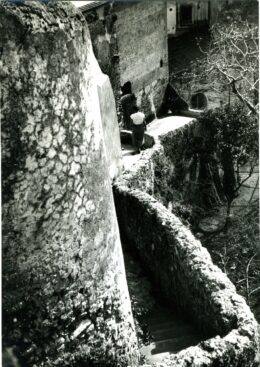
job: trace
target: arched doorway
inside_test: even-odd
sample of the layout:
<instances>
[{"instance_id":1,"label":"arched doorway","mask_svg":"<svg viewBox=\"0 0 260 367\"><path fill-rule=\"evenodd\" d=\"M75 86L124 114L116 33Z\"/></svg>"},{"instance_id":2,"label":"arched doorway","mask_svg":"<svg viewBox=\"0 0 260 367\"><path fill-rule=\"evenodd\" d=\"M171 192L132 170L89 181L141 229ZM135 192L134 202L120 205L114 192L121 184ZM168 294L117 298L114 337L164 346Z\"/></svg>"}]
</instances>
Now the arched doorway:
<instances>
[{"instance_id":1,"label":"arched doorway","mask_svg":"<svg viewBox=\"0 0 260 367\"><path fill-rule=\"evenodd\" d=\"M207 98L204 93L200 92L192 95L190 102L191 104L191 108L194 109L199 110L203 110L207 108L208 103Z\"/></svg>"},{"instance_id":2,"label":"arched doorway","mask_svg":"<svg viewBox=\"0 0 260 367\"><path fill-rule=\"evenodd\" d=\"M132 85L130 81L128 81L122 86L121 87L122 95L132 94Z\"/></svg>"}]
</instances>

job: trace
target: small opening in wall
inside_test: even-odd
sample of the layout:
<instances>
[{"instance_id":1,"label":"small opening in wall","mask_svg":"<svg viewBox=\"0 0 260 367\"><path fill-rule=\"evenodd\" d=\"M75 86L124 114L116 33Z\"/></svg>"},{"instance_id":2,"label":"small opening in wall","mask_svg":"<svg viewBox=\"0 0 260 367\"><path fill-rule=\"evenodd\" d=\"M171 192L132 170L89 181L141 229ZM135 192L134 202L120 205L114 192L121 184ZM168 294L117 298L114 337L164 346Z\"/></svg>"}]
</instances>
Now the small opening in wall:
<instances>
[{"instance_id":1,"label":"small opening in wall","mask_svg":"<svg viewBox=\"0 0 260 367\"><path fill-rule=\"evenodd\" d=\"M180 6L180 26L183 27L187 26L191 24L192 24L192 5L188 4L185 4Z\"/></svg>"},{"instance_id":2,"label":"small opening in wall","mask_svg":"<svg viewBox=\"0 0 260 367\"><path fill-rule=\"evenodd\" d=\"M193 109L202 110L206 108L207 108L208 103L207 98L204 93L200 92L199 93L193 94L191 98L191 108Z\"/></svg>"},{"instance_id":3,"label":"small opening in wall","mask_svg":"<svg viewBox=\"0 0 260 367\"><path fill-rule=\"evenodd\" d=\"M160 67L163 67L163 60L161 58L160 63Z\"/></svg>"},{"instance_id":4,"label":"small opening in wall","mask_svg":"<svg viewBox=\"0 0 260 367\"><path fill-rule=\"evenodd\" d=\"M174 9L170 8L169 7L169 11L172 11Z\"/></svg>"},{"instance_id":5,"label":"small opening in wall","mask_svg":"<svg viewBox=\"0 0 260 367\"><path fill-rule=\"evenodd\" d=\"M121 87L122 95L131 94L132 92L132 85L130 81L128 81Z\"/></svg>"}]
</instances>

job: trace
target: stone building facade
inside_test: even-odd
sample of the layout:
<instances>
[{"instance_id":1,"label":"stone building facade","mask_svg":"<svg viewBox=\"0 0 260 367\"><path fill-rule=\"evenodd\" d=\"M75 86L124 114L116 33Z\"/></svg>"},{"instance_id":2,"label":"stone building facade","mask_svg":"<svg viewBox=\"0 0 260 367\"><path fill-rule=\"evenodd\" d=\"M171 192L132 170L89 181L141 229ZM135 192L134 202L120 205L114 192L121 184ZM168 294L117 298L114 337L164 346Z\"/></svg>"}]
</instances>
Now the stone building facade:
<instances>
[{"instance_id":1,"label":"stone building facade","mask_svg":"<svg viewBox=\"0 0 260 367\"><path fill-rule=\"evenodd\" d=\"M217 20L219 16L224 5L230 4L235 0L167 0L167 28L169 36L175 36L183 33L190 28L195 26L202 25L203 23L207 23L212 26Z\"/></svg>"},{"instance_id":2,"label":"stone building facade","mask_svg":"<svg viewBox=\"0 0 260 367\"><path fill-rule=\"evenodd\" d=\"M201 1L175 0L167 1L167 28L169 36L175 36L183 32L188 28L194 25L197 25L208 21L210 17L210 1L207 0Z\"/></svg>"},{"instance_id":3,"label":"stone building facade","mask_svg":"<svg viewBox=\"0 0 260 367\"><path fill-rule=\"evenodd\" d=\"M154 118L156 114L160 109L169 77L168 68L167 29L167 11L166 2L162 1L150 2L146 1L126 2L113 2L105 1L93 3L81 8L89 26L94 52L96 57L103 72L109 75L116 99L118 111L120 111L120 98L122 94L121 88L125 85L131 83L131 91L135 96L136 102L144 112L148 121Z\"/></svg>"},{"instance_id":4,"label":"stone building facade","mask_svg":"<svg viewBox=\"0 0 260 367\"><path fill-rule=\"evenodd\" d=\"M231 91L227 87L223 87L216 78L212 82L212 77L203 75L202 77L196 72L195 61L202 60L206 57L199 49L206 50L210 42L210 27L219 20L218 19L221 15L221 11L225 5L231 4L234 0L223 0L219 1L213 0L173 0L167 2L168 45L169 55L169 72L170 76L169 81L178 93L188 104L190 109L195 110L214 109L228 102L232 97ZM198 45L198 39L200 44L200 48Z\"/></svg>"},{"instance_id":5,"label":"stone building facade","mask_svg":"<svg viewBox=\"0 0 260 367\"><path fill-rule=\"evenodd\" d=\"M119 120L127 128L132 103L138 105L144 112L148 122L161 113L165 113L168 109L174 113L178 113L182 109L178 106L184 106L184 110L190 109L201 110L205 108L216 108L229 99L229 90L219 90L218 86L212 85L206 80L184 80L183 75L190 67L192 61L201 56L197 46L196 37L202 37L204 46L209 40L209 27L216 22L223 6L234 0L193 0L145 1L114 2L109 1L94 1L80 8L88 23L95 55L103 72L109 76L113 89L116 101ZM134 98L128 102L126 108L121 101L122 94L126 94L123 87L127 86L127 93L129 93L129 84ZM169 83L175 91L166 89ZM179 96L187 103L180 101ZM166 107L165 104L172 105Z\"/></svg>"}]
</instances>

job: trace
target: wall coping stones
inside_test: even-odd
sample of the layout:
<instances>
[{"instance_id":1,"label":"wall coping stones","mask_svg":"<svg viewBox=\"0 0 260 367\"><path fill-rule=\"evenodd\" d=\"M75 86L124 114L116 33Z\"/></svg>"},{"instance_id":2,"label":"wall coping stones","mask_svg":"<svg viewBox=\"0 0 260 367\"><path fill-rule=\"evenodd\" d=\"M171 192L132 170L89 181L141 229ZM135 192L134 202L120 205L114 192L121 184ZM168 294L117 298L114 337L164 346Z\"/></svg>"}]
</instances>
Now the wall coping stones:
<instances>
[{"instance_id":1,"label":"wall coping stones","mask_svg":"<svg viewBox=\"0 0 260 367\"><path fill-rule=\"evenodd\" d=\"M160 284L163 294L169 302L178 306L193 316L195 323L211 338L171 356L159 363L152 365L159 367L186 367L190 366L199 367L213 366L226 367L256 367L257 363L255 359L259 348L257 323L250 309L243 298L236 293L235 287L225 274L218 267L214 265L208 252L179 219L153 197L154 177L154 160L157 154L164 154L164 150L159 138L154 136L155 143L152 148L141 153L139 161L115 181L113 186L118 219L122 235L135 247L144 263L149 269L155 281ZM163 283L167 278L168 289ZM142 367L151 367L149 363ZM158 254L162 254L162 260Z\"/></svg>"}]
</instances>

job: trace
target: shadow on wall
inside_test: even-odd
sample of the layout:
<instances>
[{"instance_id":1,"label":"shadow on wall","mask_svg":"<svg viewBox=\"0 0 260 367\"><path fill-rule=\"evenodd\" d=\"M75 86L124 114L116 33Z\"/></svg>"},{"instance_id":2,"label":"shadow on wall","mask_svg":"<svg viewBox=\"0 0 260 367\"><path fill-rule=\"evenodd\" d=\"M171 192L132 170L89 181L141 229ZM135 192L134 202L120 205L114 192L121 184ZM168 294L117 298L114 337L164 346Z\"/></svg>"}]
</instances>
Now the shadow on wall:
<instances>
[{"instance_id":1,"label":"shadow on wall","mask_svg":"<svg viewBox=\"0 0 260 367\"><path fill-rule=\"evenodd\" d=\"M188 103L182 98L180 96L170 84L168 84L166 88L162 104L160 109L159 110L158 117L162 117L167 115L169 112L176 115L180 113L182 112L180 111L188 111L189 107Z\"/></svg>"},{"instance_id":2,"label":"shadow on wall","mask_svg":"<svg viewBox=\"0 0 260 367\"><path fill-rule=\"evenodd\" d=\"M127 144L132 145L132 132L128 130L122 130L120 131L120 135L121 143L123 144ZM155 144L154 138L150 135L146 133L144 135L144 147L145 149L150 148Z\"/></svg>"},{"instance_id":3,"label":"shadow on wall","mask_svg":"<svg viewBox=\"0 0 260 367\"><path fill-rule=\"evenodd\" d=\"M204 93L200 92L194 93L191 97L189 105L178 93L170 84L168 84L165 93L161 107L158 114L158 117L163 117L170 114L176 115L180 115L194 117L198 117L203 111L207 109L208 105L208 101L207 97Z\"/></svg>"}]
</instances>

